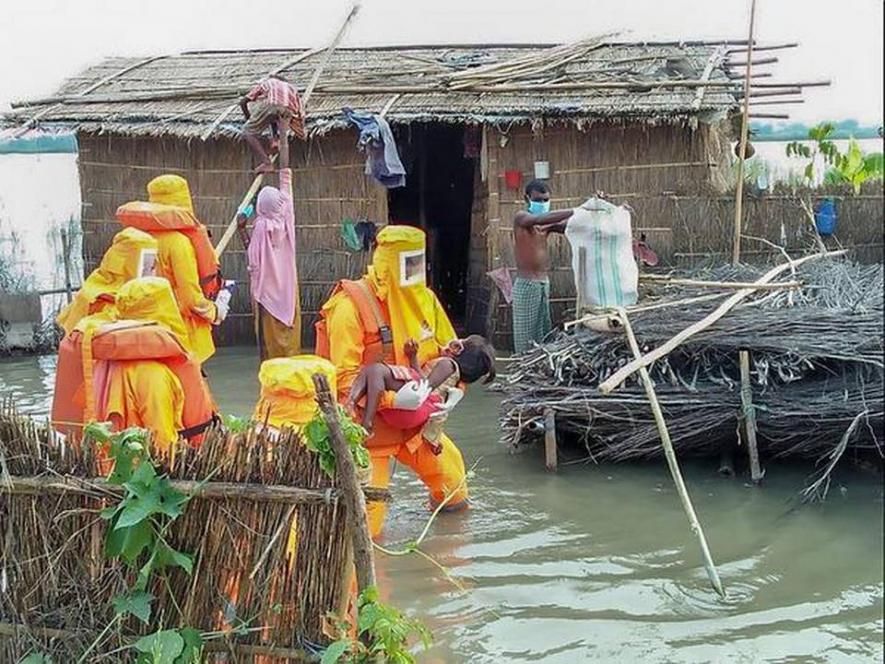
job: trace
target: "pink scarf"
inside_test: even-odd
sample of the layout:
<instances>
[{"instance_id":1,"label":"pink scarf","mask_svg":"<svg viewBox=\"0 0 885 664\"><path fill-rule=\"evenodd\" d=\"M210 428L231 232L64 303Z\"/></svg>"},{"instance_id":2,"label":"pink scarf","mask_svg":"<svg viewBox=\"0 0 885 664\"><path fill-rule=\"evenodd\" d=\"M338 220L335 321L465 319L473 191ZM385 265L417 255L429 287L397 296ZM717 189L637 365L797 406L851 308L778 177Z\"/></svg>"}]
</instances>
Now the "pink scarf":
<instances>
[{"instance_id":1,"label":"pink scarf","mask_svg":"<svg viewBox=\"0 0 885 664\"><path fill-rule=\"evenodd\" d=\"M292 326L295 314L295 298L296 280L294 214L291 184L291 170L285 169L280 172L280 189L268 186L262 188L258 196L256 220L247 253L252 298L266 309L268 313L286 326Z\"/></svg>"}]
</instances>

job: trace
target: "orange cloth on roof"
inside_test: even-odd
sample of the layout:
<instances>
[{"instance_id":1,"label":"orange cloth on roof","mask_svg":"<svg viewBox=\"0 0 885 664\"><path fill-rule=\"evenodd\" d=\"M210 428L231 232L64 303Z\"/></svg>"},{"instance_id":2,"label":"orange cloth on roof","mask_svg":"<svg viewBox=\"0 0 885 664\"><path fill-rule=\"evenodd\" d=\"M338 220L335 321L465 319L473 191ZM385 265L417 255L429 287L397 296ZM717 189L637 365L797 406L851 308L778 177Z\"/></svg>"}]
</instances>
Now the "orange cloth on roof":
<instances>
[{"instance_id":1,"label":"orange cloth on roof","mask_svg":"<svg viewBox=\"0 0 885 664\"><path fill-rule=\"evenodd\" d=\"M151 266L156 258L158 242L149 234L134 228L126 228L116 234L111 245L105 253L100 264L83 282L70 304L63 308L57 318L57 323L69 334L85 316L97 313L107 307L113 305L117 292L123 284L142 275L141 271L143 267Z\"/></svg>"}]
</instances>

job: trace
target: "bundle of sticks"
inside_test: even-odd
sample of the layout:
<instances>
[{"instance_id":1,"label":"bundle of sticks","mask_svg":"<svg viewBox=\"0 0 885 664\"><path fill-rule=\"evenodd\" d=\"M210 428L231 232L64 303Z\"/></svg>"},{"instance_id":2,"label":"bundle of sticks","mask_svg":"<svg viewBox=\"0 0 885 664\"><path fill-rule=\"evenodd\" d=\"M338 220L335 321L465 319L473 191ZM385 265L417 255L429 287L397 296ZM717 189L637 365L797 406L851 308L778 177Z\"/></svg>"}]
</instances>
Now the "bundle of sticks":
<instances>
[{"instance_id":1,"label":"bundle of sticks","mask_svg":"<svg viewBox=\"0 0 885 664\"><path fill-rule=\"evenodd\" d=\"M761 454L768 457L807 457L824 460L835 450L867 450L882 460L883 396L883 266L863 266L833 259L823 259L805 264L787 277L794 287L762 289L649 367L677 452L683 455L715 455L737 438L741 414L739 351L750 351L752 386ZM580 441L592 459L617 461L660 456L659 434L637 373L606 395L598 387L634 359L623 334L598 332L575 326L522 357L505 383L502 421L503 441L515 446L538 429L547 409L555 412L557 429ZM743 266L702 269L654 280L645 298L629 315L643 352L659 347L689 325L706 317L730 291L683 286L692 282L728 284L754 282L761 270Z\"/></svg>"}]
</instances>

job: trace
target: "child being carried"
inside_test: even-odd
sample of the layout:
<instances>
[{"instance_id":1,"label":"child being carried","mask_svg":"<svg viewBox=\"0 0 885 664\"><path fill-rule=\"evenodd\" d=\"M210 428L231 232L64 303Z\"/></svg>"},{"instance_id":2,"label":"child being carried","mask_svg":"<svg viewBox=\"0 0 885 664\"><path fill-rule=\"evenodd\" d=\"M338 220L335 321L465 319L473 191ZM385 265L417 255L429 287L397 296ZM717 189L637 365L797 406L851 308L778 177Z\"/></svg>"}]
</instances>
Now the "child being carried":
<instances>
[{"instance_id":1,"label":"child being carried","mask_svg":"<svg viewBox=\"0 0 885 664\"><path fill-rule=\"evenodd\" d=\"M358 402L365 397L365 405L362 422L364 428L371 433L376 413L391 427L402 430L423 427L422 435L437 455L441 452L439 439L446 416L464 393L457 387L460 383L471 384L484 377L484 385L495 379L495 354L491 344L481 335L471 335L464 339L451 342L438 358L421 367L417 358L418 344L411 339L403 346L410 365L402 366L377 363L363 367L354 382L345 408L353 414ZM406 386L429 390L429 394L415 410L400 408L378 408L381 396L386 391L398 392Z\"/></svg>"}]
</instances>

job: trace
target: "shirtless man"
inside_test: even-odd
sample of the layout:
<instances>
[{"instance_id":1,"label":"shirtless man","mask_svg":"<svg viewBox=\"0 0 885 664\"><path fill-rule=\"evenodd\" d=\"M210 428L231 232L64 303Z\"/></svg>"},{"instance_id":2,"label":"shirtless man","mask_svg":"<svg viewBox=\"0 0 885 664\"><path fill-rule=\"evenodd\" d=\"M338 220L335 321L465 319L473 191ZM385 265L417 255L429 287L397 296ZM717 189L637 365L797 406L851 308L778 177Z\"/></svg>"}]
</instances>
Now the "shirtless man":
<instances>
[{"instance_id":1,"label":"shirtless man","mask_svg":"<svg viewBox=\"0 0 885 664\"><path fill-rule=\"evenodd\" d=\"M514 218L514 237L517 273L512 293L514 350L518 353L528 350L533 342L541 342L552 328L549 304L550 286L547 272L548 262L547 235L552 232L563 233L568 220L574 214L572 209L550 212L550 191L546 183L540 180L533 180L525 187L526 210L518 212Z\"/></svg>"}]
</instances>

